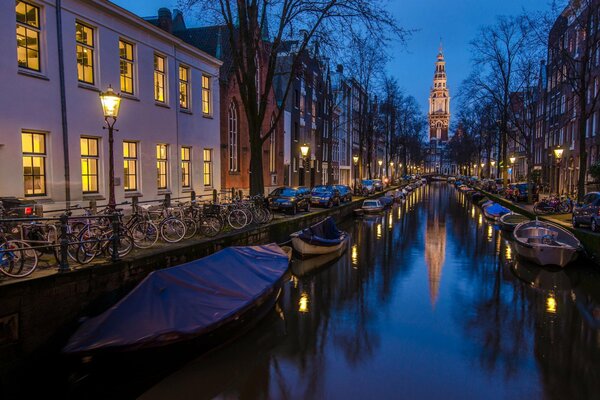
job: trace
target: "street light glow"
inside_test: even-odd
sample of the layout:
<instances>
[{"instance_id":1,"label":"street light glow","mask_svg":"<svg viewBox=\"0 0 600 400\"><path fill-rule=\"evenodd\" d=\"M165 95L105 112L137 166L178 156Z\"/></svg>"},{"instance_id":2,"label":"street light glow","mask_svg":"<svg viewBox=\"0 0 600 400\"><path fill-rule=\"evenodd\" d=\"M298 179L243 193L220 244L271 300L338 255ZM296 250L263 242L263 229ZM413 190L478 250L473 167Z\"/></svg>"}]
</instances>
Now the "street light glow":
<instances>
[{"instance_id":1,"label":"street light glow","mask_svg":"<svg viewBox=\"0 0 600 400\"><path fill-rule=\"evenodd\" d=\"M558 159L562 158L563 150L560 146L555 149L554 150L554 154L557 159Z\"/></svg>"},{"instance_id":2,"label":"street light glow","mask_svg":"<svg viewBox=\"0 0 600 400\"><path fill-rule=\"evenodd\" d=\"M303 157L307 157L310 148L309 147L307 144L303 144L305 145L300 146L300 150Z\"/></svg>"},{"instance_id":3,"label":"street light glow","mask_svg":"<svg viewBox=\"0 0 600 400\"><path fill-rule=\"evenodd\" d=\"M355 155L351 158L353 158L353 161L355 165L358 163L359 159L358 155Z\"/></svg>"},{"instance_id":4,"label":"street light glow","mask_svg":"<svg viewBox=\"0 0 600 400\"><path fill-rule=\"evenodd\" d=\"M516 157L512 156L509 158L510 163L513 164L515 163L516 159Z\"/></svg>"},{"instance_id":5,"label":"street light glow","mask_svg":"<svg viewBox=\"0 0 600 400\"><path fill-rule=\"evenodd\" d=\"M104 118L110 118L117 119L120 107L120 103L121 99L120 94L115 93L110 84L106 91L100 93L100 97L103 111Z\"/></svg>"}]
</instances>

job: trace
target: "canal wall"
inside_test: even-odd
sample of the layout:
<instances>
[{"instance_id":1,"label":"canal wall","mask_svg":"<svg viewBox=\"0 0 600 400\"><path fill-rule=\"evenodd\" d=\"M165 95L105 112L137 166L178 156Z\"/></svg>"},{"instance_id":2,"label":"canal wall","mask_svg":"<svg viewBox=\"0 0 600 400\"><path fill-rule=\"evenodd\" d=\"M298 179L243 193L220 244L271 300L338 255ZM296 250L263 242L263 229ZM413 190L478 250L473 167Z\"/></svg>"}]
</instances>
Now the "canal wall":
<instances>
[{"instance_id":1,"label":"canal wall","mask_svg":"<svg viewBox=\"0 0 600 400\"><path fill-rule=\"evenodd\" d=\"M128 257L118 262L87 266L64 273L54 273L39 277L3 282L0 286L0 377L7 372L27 363L31 354L42 353L48 349L56 349L75 328L81 316L98 314L115 303L151 272L201 258L227 247L262 244L275 242L280 243L289 239L289 234L299 230L330 216L338 222L351 218L355 209L361 207L362 199L330 209L320 210L275 221L269 224L227 233L216 238L192 240L145 251L135 258ZM381 193L371 197L380 197Z\"/></svg>"},{"instance_id":2,"label":"canal wall","mask_svg":"<svg viewBox=\"0 0 600 400\"><path fill-rule=\"evenodd\" d=\"M500 196L478 189L477 190L496 202L501 204L512 211L526 216L532 219L538 218L540 220L552 223L557 224L573 233L580 241L585 248L587 255L598 265L600 265L600 235L594 233L590 231L586 231L582 229L578 229L563 223L561 223L548 216L538 216L533 212L518 205Z\"/></svg>"}]
</instances>

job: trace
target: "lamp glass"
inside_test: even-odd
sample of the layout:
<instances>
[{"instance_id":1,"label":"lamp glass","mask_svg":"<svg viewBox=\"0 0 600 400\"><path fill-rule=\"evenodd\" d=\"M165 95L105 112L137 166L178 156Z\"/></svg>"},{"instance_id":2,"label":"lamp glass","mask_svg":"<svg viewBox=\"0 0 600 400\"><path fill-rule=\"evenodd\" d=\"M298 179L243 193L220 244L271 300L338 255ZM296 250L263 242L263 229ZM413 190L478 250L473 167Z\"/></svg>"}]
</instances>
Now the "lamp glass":
<instances>
[{"instance_id":1,"label":"lamp glass","mask_svg":"<svg viewBox=\"0 0 600 400\"><path fill-rule=\"evenodd\" d=\"M303 157L306 157L308 154L309 150L309 146L305 144L305 145L300 146L300 150Z\"/></svg>"},{"instance_id":2,"label":"lamp glass","mask_svg":"<svg viewBox=\"0 0 600 400\"><path fill-rule=\"evenodd\" d=\"M513 156L509 158L510 163L513 164L514 164L514 163L516 160L517 159Z\"/></svg>"},{"instance_id":3,"label":"lamp glass","mask_svg":"<svg viewBox=\"0 0 600 400\"><path fill-rule=\"evenodd\" d=\"M353 160L354 164L357 164L359 159L359 158L356 154L354 157L353 155Z\"/></svg>"},{"instance_id":4,"label":"lamp glass","mask_svg":"<svg viewBox=\"0 0 600 400\"><path fill-rule=\"evenodd\" d=\"M100 97L104 116L106 118L110 117L116 119L118 116L120 105L121 98L119 94L115 94L111 86L109 86L105 92L100 93Z\"/></svg>"},{"instance_id":5,"label":"lamp glass","mask_svg":"<svg viewBox=\"0 0 600 400\"><path fill-rule=\"evenodd\" d=\"M382 166L383 162L382 160L378 160L378 165L381 166Z\"/></svg>"},{"instance_id":6,"label":"lamp glass","mask_svg":"<svg viewBox=\"0 0 600 400\"><path fill-rule=\"evenodd\" d=\"M554 149L554 154L557 159L560 159L562 156L564 150L562 148L558 147L559 148Z\"/></svg>"}]
</instances>

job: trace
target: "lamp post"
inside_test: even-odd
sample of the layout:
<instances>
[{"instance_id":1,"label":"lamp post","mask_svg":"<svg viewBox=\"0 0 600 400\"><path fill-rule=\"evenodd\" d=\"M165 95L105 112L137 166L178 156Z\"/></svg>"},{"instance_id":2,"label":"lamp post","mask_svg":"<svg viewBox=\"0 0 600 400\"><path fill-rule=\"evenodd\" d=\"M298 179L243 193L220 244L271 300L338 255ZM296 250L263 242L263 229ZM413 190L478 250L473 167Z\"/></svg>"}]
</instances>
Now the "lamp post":
<instances>
[{"instance_id":1,"label":"lamp post","mask_svg":"<svg viewBox=\"0 0 600 400\"><path fill-rule=\"evenodd\" d=\"M382 166L383 162L380 158L380 160L378 160L379 172L379 178L383 177L382 176Z\"/></svg>"},{"instance_id":2,"label":"lamp post","mask_svg":"<svg viewBox=\"0 0 600 400\"><path fill-rule=\"evenodd\" d=\"M556 180L556 191L558 195L560 191L560 166L562 159L562 157L564 150L559 146L553 150L555 157L557 161L556 172L557 179Z\"/></svg>"},{"instance_id":3,"label":"lamp post","mask_svg":"<svg viewBox=\"0 0 600 400\"><path fill-rule=\"evenodd\" d=\"M394 162L392 161L390 161L390 177L391 183L393 183L394 177Z\"/></svg>"},{"instance_id":4,"label":"lamp post","mask_svg":"<svg viewBox=\"0 0 600 400\"><path fill-rule=\"evenodd\" d=\"M354 168L354 191L356 195L358 193L357 190L358 189L357 184L357 180L358 170L357 165L358 167L359 156L357 155L355 155L351 158L353 158Z\"/></svg>"},{"instance_id":5,"label":"lamp post","mask_svg":"<svg viewBox=\"0 0 600 400\"><path fill-rule=\"evenodd\" d=\"M302 145L301 144L300 148L303 164L302 172L300 176L302 178L299 183L300 186L303 186L305 183L305 176L308 159L308 156L310 148L306 143Z\"/></svg>"},{"instance_id":6,"label":"lamp post","mask_svg":"<svg viewBox=\"0 0 600 400\"><path fill-rule=\"evenodd\" d=\"M481 177L483 180L484 176L484 171L485 163L482 162L480 165L481 167Z\"/></svg>"},{"instance_id":7,"label":"lamp post","mask_svg":"<svg viewBox=\"0 0 600 400\"><path fill-rule=\"evenodd\" d=\"M511 156L509 159L509 160L511 164L511 182L515 183L514 182L514 164L516 160L516 158L515 156Z\"/></svg>"},{"instance_id":8,"label":"lamp post","mask_svg":"<svg viewBox=\"0 0 600 400\"><path fill-rule=\"evenodd\" d=\"M115 124L119 113L121 97L113 91L112 87L109 85L106 91L100 93L100 98L106 125L108 125L102 129L108 129L109 153L109 200L108 207L113 210L116 208L115 194L114 160L114 151L113 147L114 141L113 133Z\"/></svg>"},{"instance_id":9,"label":"lamp post","mask_svg":"<svg viewBox=\"0 0 600 400\"><path fill-rule=\"evenodd\" d=\"M496 161L491 160L493 161L490 162L491 166L491 172L490 174L492 179L496 178L495 177L494 170L496 162Z\"/></svg>"}]
</instances>

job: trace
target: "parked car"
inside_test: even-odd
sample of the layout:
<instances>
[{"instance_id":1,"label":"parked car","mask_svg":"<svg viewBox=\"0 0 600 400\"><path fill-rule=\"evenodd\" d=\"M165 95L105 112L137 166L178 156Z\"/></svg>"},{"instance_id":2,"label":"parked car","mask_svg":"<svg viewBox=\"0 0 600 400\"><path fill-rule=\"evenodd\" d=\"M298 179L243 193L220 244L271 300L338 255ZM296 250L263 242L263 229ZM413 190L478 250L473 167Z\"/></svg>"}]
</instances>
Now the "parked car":
<instances>
[{"instance_id":1,"label":"parked car","mask_svg":"<svg viewBox=\"0 0 600 400\"><path fill-rule=\"evenodd\" d=\"M340 198L342 202L351 202L352 200L352 189L347 185L334 185L334 187L338 190L340 194Z\"/></svg>"},{"instance_id":2,"label":"parked car","mask_svg":"<svg viewBox=\"0 0 600 400\"><path fill-rule=\"evenodd\" d=\"M367 195L374 194L375 192L375 188L373 180L370 180L366 179L361 181L362 189L362 193Z\"/></svg>"},{"instance_id":3,"label":"parked car","mask_svg":"<svg viewBox=\"0 0 600 400\"><path fill-rule=\"evenodd\" d=\"M590 192L585 195L582 203L578 203L573 207L572 221L573 227L578 227L581 225L586 225L591 227L592 231L596 232L600 231L600 192Z\"/></svg>"},{"instance_id":4,"label":"parked car","mask_svg":"<svg viewBox=\"0 0 600 400\"><path fill-rule=\"evenodd\" d=\"M526 201L528 200L528 184L525 182L518 183L509 184L505 192L505 197L510 200L517 202ZM536 203L539 199L539 189L537 185L533 183L530 183L533 189L532 196L532 200Z\"/></svg>"},{"instance_id":5,"label":"parked car","mask_svg":"<svg viewBox=\"0 0 600 400\"><path fill-rule=\"evenodd\" d=\"M310 194L307 194L305 190L301 190L297 188L285 187L280 187L275 189L269 194L268 199L270 209L273 210L287 211L294 215L301 209L308 212L310 209Z\"/></svg>"},{"instance_id":6,"label":"parked car","mask_svg":"<svg viewBox=\"0 0 600 400\"><path fill-rule=\"evenodd\" d=\"M313 188L311 192L311 205L318 206L333 207L334 205L338 206L341 202L340 193L338 189L331 185L318 185Z\"/></svg>"},{"instance_id":7,"label":"parked car","mask_svg":"<svg viewBox=\"0 0 600 400\"><path fill-rule=\"evenodd\" d=\"M375 189L375 191L382 191L384 187L384 185L381 179L374 179L373 181L373 185Z\"/></svg>"}]
</instances>

